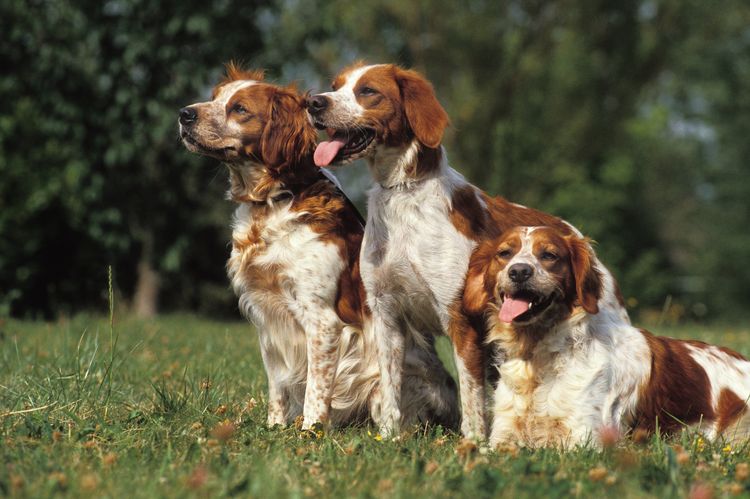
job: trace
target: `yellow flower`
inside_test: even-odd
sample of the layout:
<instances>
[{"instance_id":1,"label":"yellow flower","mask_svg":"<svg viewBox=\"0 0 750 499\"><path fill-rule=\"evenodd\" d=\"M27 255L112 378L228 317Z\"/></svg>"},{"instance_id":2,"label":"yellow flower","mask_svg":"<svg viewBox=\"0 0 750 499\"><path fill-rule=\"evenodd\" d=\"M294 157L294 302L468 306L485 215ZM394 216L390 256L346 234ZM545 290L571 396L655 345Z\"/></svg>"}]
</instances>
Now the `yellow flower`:
<instances>
[{"instance_id":1,"label":"yellow flower","mask_svg":"<svg viewBox=\"0 0 750 499\"><path fill-rule=\"evenodd\" d=\"M732 448L731 445L727 444L722 450L723 452L727 453L731 452Z\"/></svg>"},{"instance_id":2,"label":"yellow flower","mask_svg":"<svg viewBox=\"0 0 750 499\"><path fill-rule=\"evenodd\" d=\"M698 437L696 443L696 447L698 451L703 451L705 447L705 442L702 437Z\"/></svg>"}]
</instances>

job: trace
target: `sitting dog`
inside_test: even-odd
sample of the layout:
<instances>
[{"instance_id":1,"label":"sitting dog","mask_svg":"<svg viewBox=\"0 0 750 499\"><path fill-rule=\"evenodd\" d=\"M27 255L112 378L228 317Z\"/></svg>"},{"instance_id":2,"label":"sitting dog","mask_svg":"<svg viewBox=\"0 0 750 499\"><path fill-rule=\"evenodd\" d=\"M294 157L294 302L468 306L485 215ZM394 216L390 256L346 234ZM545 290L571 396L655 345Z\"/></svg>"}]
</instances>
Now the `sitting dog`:
<instances>
[{"instance_id":1,"label":"sitting dog","mask_svg":"<svg viewBox=\"0 0 750 499\"><path fill-rule=\"evenodd\" d=\"M484 322L461 306L466 274L471 253L479 242L498 236L503 230L519 224L552 225L573 234L577 230L559 218L488 195L469 183L449 165L441 143L448 119L429 82L417 72L389 64L369 65L356 64L341 72L333 82L333 91L310 97L308 110L316 126L327 130L330 138L319 143L313 158L318 166L343 165L360 158L366 158L374 183L368 198L368 216L360 261L362 276L373 318L381 371L385 420L381 425L382 433L397 433L404 402L401 397L405 347L413 343L432 342L424 333L442 333L451 337L458 374L462 408L462 432L466 437L486 438ZM630 324L614 282L604 266L596 262L604 280L599 299L601 314L616 323Z\"/></svg>"},{"instance_id":2,"label":"sitting dog","mask_svg":"<svg viewBox=\"0 0 750 499\"><path fill-rule=\"evenodd\" d=\"M494 446L554 446L567 447L588 442L596 444L603 429L612 428L621 433L632 430L660 431L669 435L686 426L696 425L710 438L722 435L733 440L748 437L747 401L750 396L750 363L736 352L697 341L684 341L663 337L620 323L614 323L598 314L597 296L602 286L602 277L593 264L594 258L588 241L550 227L515 227L479 246L472 256L465 299L471 302L468 306L484 309L490 328L489 341L497 344L502 358L498 366L500 377L494 400L494 418L490 442Z\"/></svg>"},{"instance_id":3,"label":"sitting dog","mask_svg":"<svg viewBox=\"0 0 750 499\"><path fill-rule=\"evenodd\" d=\"M323 174L313 163L316 135L305 110L305 99L293 89L265 83L261 72L244 71L229 64L226 79L215 87L211 101L191 105L179 110L180 138L188 150L213 157L228 165L230 176L229 197L238 204L234 217L231 256L226 267L242 311L258 328L261 352L268 379L268 425L286 424L303 414L303 429L318 423L352 423L368 415L378 421L381 409L376 349L359 273L358 259L364 224L355 207L337 186L333 178ZM408 401L403 423L431 422L454 428L458 420L456 387L430 344L427 348L411 348L407 353L407 378L402 396Z\"/></svg>"}]
</instances>

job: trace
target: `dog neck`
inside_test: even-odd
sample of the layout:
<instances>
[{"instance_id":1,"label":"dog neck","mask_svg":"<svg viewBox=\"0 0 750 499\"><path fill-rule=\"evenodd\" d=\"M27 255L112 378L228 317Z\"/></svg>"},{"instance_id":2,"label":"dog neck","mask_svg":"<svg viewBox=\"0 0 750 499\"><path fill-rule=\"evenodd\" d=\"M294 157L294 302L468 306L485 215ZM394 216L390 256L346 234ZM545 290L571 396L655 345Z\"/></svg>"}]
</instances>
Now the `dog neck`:
<instances>
[{"instance_id":1,"label":"dog neck","mask_svg":"<svg viewBox=\"0 0 750 499\"><path fill-rule=\"evenodd\" d=\"M589 332L588 314L577 306L573 311L551 310L550 314L531 324L526 325L506 324L501 322L494 317L490 335L490 341L496 341L500 347L506 354L508 359L520 359L526 361L532 361L536 357L542 356L546 359L579 344Z\"/></svg>"},{"instance_id":2,"label":"dog neck","mask_svg":"<svg viewBox=\"0 0 750 499\"><path fill-rule=\"evenodd\" d=\"M442 146L435 148L428 148L420 144L415 138L409 143L403 146L389 147L384 146L368 158L369 167L374 180L384 189L406 188L427 178L435 176L440 169L444 156Z\"/></svg>"},{"instance_id":3,"label":"dog neck","mask_svg":"<svg viewBox=\"0 0 750 499\"><path fill-rule=\"evenodd\" d=\"M267 166L258 162L248 161L237 163L226 163L230 174L230 188L227 194L228 199L240 203L249 203L255 205L266 205L287 197L294 197L306 187L320 180L323 176L314 165L311 156L308 161L303 162L281 174L276 174Z\"/></svg>"}]
</instances>

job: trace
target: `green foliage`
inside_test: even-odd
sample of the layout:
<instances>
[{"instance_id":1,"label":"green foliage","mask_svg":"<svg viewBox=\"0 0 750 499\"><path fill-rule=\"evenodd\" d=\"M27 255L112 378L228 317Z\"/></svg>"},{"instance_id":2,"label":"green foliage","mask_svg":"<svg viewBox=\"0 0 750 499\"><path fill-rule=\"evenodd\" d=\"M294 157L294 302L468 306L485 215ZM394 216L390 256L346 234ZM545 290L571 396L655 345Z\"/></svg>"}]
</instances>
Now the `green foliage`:
<instances>
[{"instance_id":1,"label":"green foliage","mask_svg":"<svg viewBox=\"0 0 750 499\"><path fill-rule=\"evenodd\" d=\"M235 312L223 273L230 205L223 201L224 175L217 163L187 154L176 137L175 116L178 108L206 96L224 61L236 58L267 69L281 81L299 81L301 89L324 88L342 66L358 59L399 62L427 73L454 124L445 139L452 165L485 190L565 217L598 242L599 255L614 271L629 302L643 310L660 310L666 300L676 304L674 316L743 314L750 296L750 237L746 229L750 220L749 142L750 6L738 0L728 0L721 5L691 0L500 2L395 1L353 2L340 0L220 2L207 7L197 2L91 1L24 2L11 0L0 5L0 65L13 69L0 75L0 301L0 313L48 315L94 306L104 300L97 286L108 263L115 266L118 290L129 297L136 287L138 263L147 263L159 273L164 307ZM363 167L341 170L351 196L361 201L367 182Z\"/></svg>"},{"instance_id":2,"label":"green foliage","mask_svg":"<svg viewBox=\"0 0 750 499\"><path fill-rule=\"evenodd\" d=\"M66 493L73 497L212 497L230 495L273 497L560 497L572 495L587 497L683 497L698 482L714 490L748 491L747 467L750 448L704 442L688 431L669 442L656 437L640 446L627 440L604 452L586 447L563 453L553 450L500 452L478 449L440 428L411 429L400 442L383 441L371 426L312 433L290 428L266 428L265 380L255 331L245 322L218 323L183 314L146 322L117 317L111 334L109 318L80 316L54 323L7 321L0 339L0 460L10 465L0 467L0 489L5 496L38 497ZM657 332L698 338L733 347L748 355L750 329L736 326L730 329L662 330ZM448 341L439 341L440 351L451 358ZM108 385L112 395L104 396Z\"/></svg>"},{"instance_id":3,"label":"green foliage","mask_svg":"<svg viewBox=\"0 0 750 499\"><path fill-rule=\"evenodd\" d=\"M119 287L128 294L134 285L135 261L145 260L162 272L167 303L198 307L200 283L224 283L223 262L229 207L222 204L224 185L215 179L218 165L189 154L180 146L176 129L177 109L206 94L208 86L218 77L222 61L255 55L262 46L251 21L260 2L223 2L206 11L200 2L131 2L3 2L0 14L4 34L0 58L3 67L15 69L0 76L0 176L0 230L4 236L0 245L0 305L15 313L43 313L47 315L94 304L102 298L95 283L102 282L107 263L117 264ZM221 32L221 44L213 40Z\"/></svg>"}]
</instances>

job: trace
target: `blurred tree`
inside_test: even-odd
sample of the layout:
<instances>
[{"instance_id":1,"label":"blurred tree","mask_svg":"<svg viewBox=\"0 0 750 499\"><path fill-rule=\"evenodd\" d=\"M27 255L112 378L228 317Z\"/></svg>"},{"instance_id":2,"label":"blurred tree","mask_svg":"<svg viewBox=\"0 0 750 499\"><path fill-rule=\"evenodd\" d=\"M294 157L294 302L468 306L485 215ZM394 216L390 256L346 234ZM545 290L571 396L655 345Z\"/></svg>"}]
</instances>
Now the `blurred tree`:
<instances>
[{"instance_id":1,"label":"blurred tree","mask_svg":"<svg viewBox=\"0 0 750 499\"><path fill-rule=\"evenodd\" d=\"M670 72L662 85L661 93L674 111L670 125L673 134L682 141L694 145L694 154L676 174L682 176L692 167L696 180L686 195L697 200L701 208L692 219L675 218L682 233L691 235L688 254L683 258L686 290L700 299L695 305L723 318L747 314L750 295L750 233L750 113L750 4L740 0L724 0L719 8L711 3L697 3L703 9L693 20L689 38L679 46Z\"/></svg>"},{"instance_id":2,"label":"blurred tree","mask_svg":"<svg viewBox=\"0 0 750 499\"><path fill-rule=\"evenodd\" d=\"M107 263L115 263L121 288L132 298L137 313L146 316L155 313L162 286L173 305L197 306L202 283L225 286L223 267L229 207L221 203L223 182L214 182L216 164L196 158L183 150L176 134L176 110L199 97L206 98L209 86L218 77L222 61L240 57L250 58L263 47L257 31L252 27L254 14L263 1L227 1L215 3L207 11L204 3L193 1L150 2L142 0L24 2L9 0L0 6L0 30L4 33L0 48L0 65L14 70L0 75L0 230L4 236L0 245L0 302L13 313L40 312L48 315L89 304L103 292Z\"/></svg>"},{"instance_id":3,"label":"blurred tree","mask_svg":"<svg viewBox=\"0 0 750 499\"><path fill-rule=\"evenodd\" d=\"M471 0L461 3L438 0L352 2L340 0L217 2L208 9L193 0L150 3L143 0L7 1L0 4L0 65L13 71L0 74L0 312L52 314L87 306L101 295L107 263L115 263L120 288L144 315L155 311L158 296L165 307L207 308L212 303L232 307L223 269L230 204L219 201L225 186L219 165L184 152L176 137L176 109L207 94L223 62L234 57L268 69L282 81L298 80L303 88L325 89L334 73L353 60L394 61L427 73L454 122L445 140L453 166L489 192L564 216L599 242L599 252L618 277L631 304L658 310L671 294L697 316L743 310L750 293L750 237L744 229L750 221L749 141L750 7L740 0L725 0L721 6L697 0L551 0ZM342 169L352 197L361 198L368 181L365 169Z\"/></svg>"}]
</instances>

